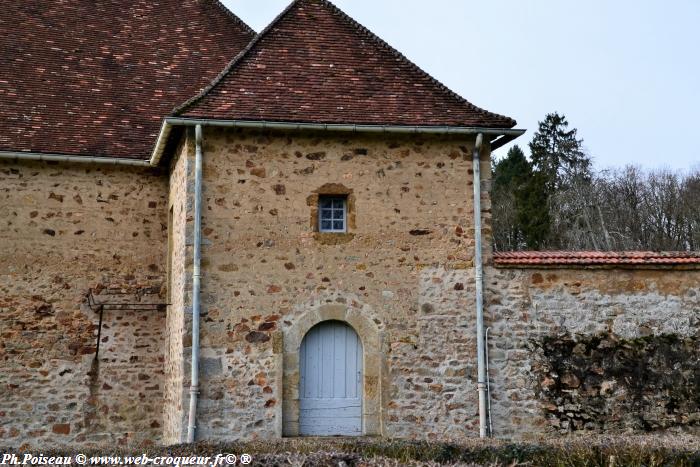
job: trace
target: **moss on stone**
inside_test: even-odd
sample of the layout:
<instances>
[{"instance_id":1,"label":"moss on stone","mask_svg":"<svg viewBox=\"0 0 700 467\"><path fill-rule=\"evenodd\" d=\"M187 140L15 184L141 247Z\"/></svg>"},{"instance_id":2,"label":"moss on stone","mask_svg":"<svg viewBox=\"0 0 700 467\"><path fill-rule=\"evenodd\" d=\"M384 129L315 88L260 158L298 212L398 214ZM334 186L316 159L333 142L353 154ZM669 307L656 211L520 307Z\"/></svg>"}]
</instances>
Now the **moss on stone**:
<instances>
[{"instance_id":1,"label":"moss on stone","mask_svg":"<svg viewBox=\"0 0 700 467\"><path fill-rule=\"evenodd\" d=\"M533 343L539 350L540 358L535 367L539 383L539 396L544 402L550 423L561 431L627 429L649 431L671 427L700 425L700 361L697 356L700 349L700 340L694 337L684 338L671 334L643 336L631 339L624 339L610 333L603 333L598 335L573 337L569 335L547 336Z\"/></svg>"}]
</instances>

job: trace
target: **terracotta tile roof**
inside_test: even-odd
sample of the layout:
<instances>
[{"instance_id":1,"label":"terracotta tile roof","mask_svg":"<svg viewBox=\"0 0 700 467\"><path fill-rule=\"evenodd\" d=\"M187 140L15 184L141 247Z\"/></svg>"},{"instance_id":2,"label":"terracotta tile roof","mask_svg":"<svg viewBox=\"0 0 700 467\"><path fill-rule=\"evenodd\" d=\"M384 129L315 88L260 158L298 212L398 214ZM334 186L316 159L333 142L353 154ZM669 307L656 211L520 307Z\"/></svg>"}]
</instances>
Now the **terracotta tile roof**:
<instances>
[{"instance_id":1,"label":"terracotta tile roof","mask_svg":"<svg viewBox=\"0 0 700 467\"><path fill-rule=\"evenodd\" d=\"M271 23L224 71L203 93L183 105L175 114L183 117L312 123L337 123L379 125L461 126L501 128L512 128L516 123L513 119L483 110L466 101L423 71L394 49L326 0L296 0Z\"/></svg>"},{"instance_id":2,"label":"terracotta tile roof","mask_svg":"<svg viewBox=\"0 0 700 467\"><path fill-rule=\"evenodd\" d=\"M690 265L700 265L700 252L660 252L638 251L611 252L589 251L519 251L517 252L502 252L494 253L494 265L499 266L518 266L522 267L555 266L569 265L574 266L621 265L635 266Z\"/></svg>"},{"instance_id":3,"label":"terracotta tile roof","mask_svg":"<svg viewBox=\"0 0 700 467\"><path fill-rule=\"evenodd\" d=\"M64 0L58 1L22 0L3 2L0 13L0 151L21 151L137 158L148 158L163 119L176 106L198 92L218 75L232 57L241 51L256 34L216 0Z\"/></svg>"}]
</instances>

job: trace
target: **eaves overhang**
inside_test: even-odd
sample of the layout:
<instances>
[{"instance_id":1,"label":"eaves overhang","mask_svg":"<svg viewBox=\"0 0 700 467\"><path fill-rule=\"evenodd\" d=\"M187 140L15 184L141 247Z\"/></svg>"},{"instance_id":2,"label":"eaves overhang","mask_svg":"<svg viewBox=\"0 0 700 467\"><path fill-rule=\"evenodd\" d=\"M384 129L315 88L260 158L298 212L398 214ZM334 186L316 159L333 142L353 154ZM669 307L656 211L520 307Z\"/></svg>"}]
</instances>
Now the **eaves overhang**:
<instances>
[{"instance_id":1,"label":"eaves overhang","mask_svg":"<svg viewBox=\"0 0 700 467\"><path fill-rule=\"evenodd\" d=\"M469 135L481 134L488 138L492 149L496 149L525 133L525 129L476 127L440 126L371 125L351 124L294 122L242 120L230 120L172 117L167 117L163 122L150 159L150 164L156 167L160 163L173 128L180 126L187 127L199 125L204 126L250 129L263 129L309 131L318 131L364 133L411 134Z\"/></svg>"},{"instance_id":2,"label":"eaves overhang","mask_svg":"<svg viewBox=\"0 0 700 467\"><path fill-rule=\"evenodd\" d=\"M16 161L20 160L60 162L69 163L81 163L128 166L147 167L153 166L149 160L121 157L95 156L73 155L67 154L21 151L6 151L0 150L0 159L4 159Z\"/></svg>"}]
</instances>

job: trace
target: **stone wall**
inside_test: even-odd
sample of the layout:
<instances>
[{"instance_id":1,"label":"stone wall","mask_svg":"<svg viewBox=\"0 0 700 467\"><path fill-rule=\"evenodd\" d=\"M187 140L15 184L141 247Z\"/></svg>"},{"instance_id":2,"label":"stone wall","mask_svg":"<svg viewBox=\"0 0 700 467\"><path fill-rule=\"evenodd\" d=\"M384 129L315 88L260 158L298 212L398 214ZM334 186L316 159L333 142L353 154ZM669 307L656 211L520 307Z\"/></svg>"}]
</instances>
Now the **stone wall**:
<instances>
[{"instance_id":1,"label":"stone wall","mask_svg":"<svg viewBox=\"0 0 700 467\"><path fill-rule=\"evenodd\" d=\"M201 391L198 409L198 437L202 439L264 438L282 435L283 375L283 344L289 331L302 316L323 305L336 304L372 320L380 330L384 355L378 379L364 379L367 386L382 392L378 432L388 436L458 438L471 435L476 422L474 324L470 311L473 307L472 259L473 255L471 141L439 137L261 132L204 128L204 146L201 371ZM353 195L354 219L348 234L328 236L313 231L314 196L330 186ZM488 151L484 151L482 171L487 182L489 174ZM485 183L483 206L489 209ZM191 275L191 263L187 262L187 275ZM193 218L187 217L188 233Z\"/></svg>"},{"instance_id":2,"label":"stone wall","mask_svg":"<svg viewBox=\"0 0 700 467\"><path fill-rule=\"evenodd\" d=\"M474 298L471 140L444 137L250 131L206 128L204 135L200 393L196 426L199 440L261 439L294 434L298 415L298 346L309 327L322 319L342 319L352 324L364 343L364 433L396 437L457 440L478 435ZM186 435L191 342L194 143L192 132L185 132L167 173L135 168L42 163L0 163L0 444L182 442ZM498 269L491 266L488 150L482 160L486 322L489 327L490 375L494 434L515 437L580 431L695 429L700 422L698 335L700 308L700 270L586 269ZM351 209L347 234L316 233L317 196L332 193L347 194ZM99 358L95 361L98 315L85 304L85 293L93 287L97 302L170 303L166 311L125 306L104 311Z\"/></svg>"},{"instance_id":3,"label":"stone wall","mask_svg":"<svg viewBox=\"0 0 700 467\"><path fill-rule=\"evenodd\" d=\"M603 431L650 431L660 429L696 429L700 424L700 401L697 389L700 383L699 339L700 309L700 270L660 269L489 269L486 276L487 321L490 328L490 356L494 431L499 436L523 436L543 434L558 434L584 430Z\"/></svg>"},{"instance_id":4,"label":"stone wall","mask_svg":"<svg viewBox=\"0 0 700 467\"><path fill-rule=\"evenodd\" d=\"M144 440L159 441L162 428L162 351L163 311L104 311L99 361L95 362L98 315L85 305L85 294L89 288L95 288L99 300L104 300L110 292L123 292L122 301L157 300L164 276L166 227L165 208L167 185L162 174L135 168L33 162L19 163L0 161L0 445L91 443L121 443Z\"/></svg>"},{"instance_id":5,"label":"stone wall","mask_svg":"<svg viewBox=\"0 0 700 467\"><path fill-rule=\"evenodd\" d=\"M168 240L169 250L169 270L167 287L170 306L168 306L166 328L165 361L164 424L163 442L171 444L184 442L187 428L187 416L186 409L189 399L188 389L190 378L188 365L191 357L191 299L192 277L191 273L193 230L193 200L194 148L192 134L186 134L177 150L170 167L168 209L170 231Z\"/></svg>"}]
</instances>

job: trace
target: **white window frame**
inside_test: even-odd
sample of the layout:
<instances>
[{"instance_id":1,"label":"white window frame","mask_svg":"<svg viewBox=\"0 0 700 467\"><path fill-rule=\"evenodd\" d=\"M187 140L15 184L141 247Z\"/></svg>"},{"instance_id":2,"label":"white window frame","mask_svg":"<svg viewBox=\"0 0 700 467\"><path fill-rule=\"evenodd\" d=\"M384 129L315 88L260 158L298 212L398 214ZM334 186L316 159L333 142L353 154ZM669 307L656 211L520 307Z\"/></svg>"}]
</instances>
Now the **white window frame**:
<instances>
[{"instance_id":1,"label":"white window frame","mask_svg":"<svg viewBox=\"0 0 700 467\"><path fill-rule=\"evenodd\" d=\"M318 201L318 230L322 233L347 233L347 197L334 195L320 195ZM331 203L332 208L323 208L322 204L324 200L338 201L342 202L342 219L334 216L334 211L341 210L332 204ZM323 222L324 220L323 215L324 211L331 211L331 219L326 218L325 220L331 222L331 228L323 228ZM341 220L343 223L343 229L338 229L334 228L334 223Z\"/></svg>"}]
</instances>

